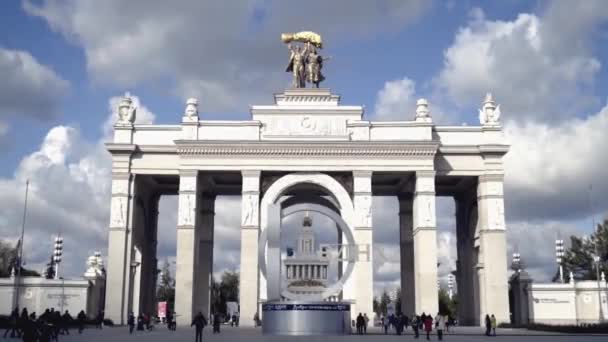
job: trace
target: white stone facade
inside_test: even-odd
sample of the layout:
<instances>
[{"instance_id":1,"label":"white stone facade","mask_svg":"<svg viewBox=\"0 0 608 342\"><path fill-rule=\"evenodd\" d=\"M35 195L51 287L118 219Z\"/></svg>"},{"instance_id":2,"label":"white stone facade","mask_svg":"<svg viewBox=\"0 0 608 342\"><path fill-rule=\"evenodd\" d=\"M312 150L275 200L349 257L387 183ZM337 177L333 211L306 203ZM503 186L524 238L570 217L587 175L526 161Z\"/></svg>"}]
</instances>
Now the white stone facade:
<instances>
[{"instance_id":1,"label":"white stone facade","mask_svg":"<svg viewBox=\"0 0 608 342\"><path fill-rule=\"evenodd\" d=\"M437 265L435 196L452 196L457 201L459 282L471 288L458 292L466 295L460 302L471 302L470 309L460 321L478 325L487 312L495 314L499 321L508 321L507 276L504 207L502 194L503 170L502 158L509 148L503 137L493 98L484 102L482 127L435 126L426 100L418 102L408 121L378 122L363 120L363 107L341 105L339 96L326 89L292 89L276 95L272 105L252 106L250 121L204 121L204 109L193 99L188 100L181 123L176 125L137 125L130 118L136 114L125 100L115 127L114 141L105 144L113 157L113 174L109 248L107 309L106 316L118 323L125 323L128 311L153 309L156 233L158 197L164 194L179 194L176 287L176 309L179 324L189 324L194 311L209 313L208 286L212 263L213 217L202 203L212 203L216 195L242 195L241 234L241 323L249 324L270 289L259 265L260 238L268 224L267 213L280 197L298 191L298 184L305 183L335 199L336 207L353 236L357 248L352 275L344 286L340 299L353 301L353 316L361 312L373 317L373 249L374 216L371 205L373 195L392 195L400 197L400 228L404 306L407 311L437 313Z\"/></svg>"}]
</instances>

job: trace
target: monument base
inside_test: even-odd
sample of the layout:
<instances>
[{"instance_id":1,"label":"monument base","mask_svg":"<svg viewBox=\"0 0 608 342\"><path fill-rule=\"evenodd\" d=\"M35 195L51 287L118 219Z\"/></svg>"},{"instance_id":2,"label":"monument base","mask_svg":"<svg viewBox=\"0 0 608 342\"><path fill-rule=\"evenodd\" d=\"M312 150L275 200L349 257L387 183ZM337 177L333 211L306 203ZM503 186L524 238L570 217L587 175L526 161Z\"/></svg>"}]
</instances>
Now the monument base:
<instances>
[{"instance_id":1,"label":"monument base","mask_svg":"<svg viewBox=\"0 0 608 342\"><path fill-rule=\"evenodd\" d=\"M263 316L262 327L263 334L276 335L343 335L351 333L350 309L351 304L346 302L281 301L271 301L262 305Z\"/></svg>"}]
</instances>

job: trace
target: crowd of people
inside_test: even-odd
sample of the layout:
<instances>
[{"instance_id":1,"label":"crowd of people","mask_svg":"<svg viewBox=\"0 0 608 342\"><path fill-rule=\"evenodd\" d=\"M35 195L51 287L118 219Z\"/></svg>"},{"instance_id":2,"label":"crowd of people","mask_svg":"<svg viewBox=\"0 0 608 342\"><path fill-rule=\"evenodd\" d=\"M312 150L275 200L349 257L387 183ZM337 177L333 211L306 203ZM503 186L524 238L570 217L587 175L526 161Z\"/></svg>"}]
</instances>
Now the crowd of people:
<instances>
[{"instance_id":1,"label":"crowd of people","mask_svg":"<svg viewBox=\"0 0 608 342\"><path fill-rule=\"evenodd\" d=\"M419 338L420 334L426 334L426 339L430 340L431 334L435 329L438 340L442 340L445 332L449 332L451 327L455 326L455 320L451 317L439 313L433 318L430 314L412 315L412 317L400 313L386 316L382 316L380 321L386 335L390 331L394 331L396 335L400 335L411 326L415 338ZM486 336L496 336L497 320L493 314L485 317ZM357 333L361 333L359 327L357 327ZM365 325L362 332L365 333Z\"/></svg>"},{"instance_id":2,"label":"crowd of people","mask_svg":"<svg viewBox=\"0 0 608 342\"><path fill-rule=\"evenodd\" d=\"M9 324L4 334L4 338L20 338L25 342L33 342L38 341L42 342L59 341L59 335L70 335L69 329L76 325L78 329L78 333L82 333L84 327L87 322L87 317L84 311L80 311L74 319L67 309L62 313L53 308L47 309L41 315L37 316L36 312L28 313L27 308L23 308L19 314L19 308L15 308L11 313L9 317ZM95 325L100 329L103 323L103 310L97 316L95 320Z\"/></svg>"}]
</instances>

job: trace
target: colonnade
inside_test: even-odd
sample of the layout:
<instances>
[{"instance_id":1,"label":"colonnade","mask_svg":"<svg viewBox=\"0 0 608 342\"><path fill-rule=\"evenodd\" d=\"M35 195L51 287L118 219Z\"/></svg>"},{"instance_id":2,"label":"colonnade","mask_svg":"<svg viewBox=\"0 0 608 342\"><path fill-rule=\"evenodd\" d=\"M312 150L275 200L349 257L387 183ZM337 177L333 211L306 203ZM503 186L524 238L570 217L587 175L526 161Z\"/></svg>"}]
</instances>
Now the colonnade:
<instances>
[{"instance_id":1,"label":"colonnade","mask_svg":"<svg viewBox=\"0 0 608 342\"><path fill-rule=\"evenodd\" d=\"M123 325L129 312L155 312L157 226L159 193L148 183L145 176L117 172L113 174L106 305L106 316ZM467 192L455 194L456 207L458 260L457 273L458 290L461 303L461 323L466 324L479 324L481 316L492 313L501 321L508 321L505 226L501 175L488 174L478 177L477 188ZM216 193L197 170L186 170L179 173L175 305L178 324L189 324L193 315L199 311L209 315L213 257L213 235ZM436 185L436 172L431 170L416 171L411 190L399 193L399 223L401 258L402 309L405 314L438 312L437 262ZM342 299L354 301L352 314L363 312L373 318L373 250L372 171L356 171L351 174L352 188L345 190L350 207L344 219L352 229L358 258L351 277L342 290ZM242 171L242 184L240 290L240 312L243 325L251 324L254 314L260 313L260 301L265 299L266 280L259 272L259 241L261 226L262 198L268 190L262 188L262 170ZM325 174L315 173L310 180L321 186L326 185L322 179L333 179ZM326 270L316 270L316 277L327 277ZM336 185L332 183L326 187L331 194Z\"/></svg>"}]
</instances>

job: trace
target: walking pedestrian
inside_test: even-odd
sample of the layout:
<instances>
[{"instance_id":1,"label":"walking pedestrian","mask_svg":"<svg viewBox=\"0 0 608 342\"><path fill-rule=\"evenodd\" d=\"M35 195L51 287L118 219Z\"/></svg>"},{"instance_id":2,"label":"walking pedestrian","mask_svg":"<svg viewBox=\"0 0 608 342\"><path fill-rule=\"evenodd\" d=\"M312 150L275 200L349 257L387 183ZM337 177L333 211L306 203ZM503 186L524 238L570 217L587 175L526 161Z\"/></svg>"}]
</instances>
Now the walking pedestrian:
<instances>
[{"instance_id":1,"label":"walking pedestrian","mask_svg":"<svg viewBox=\"0 0 608 342\"><path fill-rule=\"evenodd\" d=\"M438 313L435 319L436 324L436 328L437 332L438 340L442 340L443 336L443 332L445 328L446 323L445 316L444 316L439 313Z\"/></svg>"},{"instance_id":2,"label":"walking pedestrian","mask_svg":"<svg viewBox=\"0 0 608 342\"><path fill-rule=\"evenodd\" d=\"M207 324L207 322L205 318L202 313L203 312L199 312L195 317L190 327L195 326L195 342L202 342L202 337L203 329Z\"/></svg>"},{"instance_id":3,"label":"walking pedestrian","mask_svg":"<svg viewBox=\"0 0 608 342\"><path fill-rule=\"evenodd\" d=\"M9 324L5 331L4 336L4 338L6 338L10 330L10 336L11 338L15 337L15 336L18 331L17 325L19 317L19 311L17 306L11 313L9 319Z\"/></svg>"},{"instance_id":4,"label":"walking pedestrian","mask_svg":"<svg viewBox=\"0 0 608 342\"><path fill-rule=\"evenodd\" d=\"M425 318L424 323L424 327L426 334L426 339L429 340L430 340L430 334L432 330L433 322L433 317L432 319L431 315L426 315Z\"/></svg>"},{"instance_id":5,"label":"walking pedestrian","mask_svg":"<svg viewBox=\"0 0 608 342\"><path fill-rule=\"evenodd\" d=\"M385 336L388 332L389 321L387 317L383 316L381 317L382 327L383 325Z\"/></svg>"},{"instance_id":6,"label":"walking pedestrian","mask_svg":"<svg viewBox=\"0 0 608 342\"><path fill-rule=\"evenodd\" d=\"M103 310L100 310L98 313L97 318L96 316L97 329L102 329L103 323L104 318L105 314Z\"/></svg>"},{"instance_id":7,"label":"walking pedestrian","mask_svg":"<svg viewBox=\"0 0 608 342\"><path fill-rule=\"evenodd\" d=\"M491 328L491 320L488 314L487 316L486 314L485 319L485 326L486 330L485 334L486 336L490 336Z\"/></svg>"},{"instance_id":8,"label":"walking pedestrian","mask_svg":"<svg viewBox=\"0 0 608 342\"><path fill-rule=\"evenodd\" d=\"M365 313L363 316L364 321L363 324L364 322L363 329L363 333L366 334L367 332L367 325L368 327L369 318Z\"/></svg>"},{"instance_id":9,"label":"walking pedestrian","mask_svg":"<svg viewBox=\"0 0 608 342\"><path fill-rule=\"evenodd\" d=\"M81 334L84 328L84 325L86 321L86 315L84 311L85 310L81 310L77 316L78 330L79 334Z\"/></svg>"},{"instance_id":10,"label":"walking pedestrian","mask_svg":"<svg viewBox=\"0 0 608 342\"><path fill-rule=\"evenodd\" d=\"M213 315L213 334L218 333L219 335L220 331L220 327L222 320L222 315L218 313L217 313Z\"/></svg>"},{"instance_id":11,"label":"walking pedestrian","mask_svg":"<svg viewBox=\"0 0 608 342\"><path fill-rule=\"evenodd\" d=\"M69 335L69 326L73 320L68 310L66 310L60 320L61 324L60 331L62 331L67 335Z\"/></svg>"},{"instance_id":12,"label":"walking pedestrian","mask_svg":"<svg viewBox=\"0 0 608 342\"><path fill-rule=\"evenodd\" d=\"M359 313L359 314L356 319L356 326L357 334L361 335L363 334L363 330L364 320L362 313Z\"/></svg>"},{"instance_id":13,"label":"walking pedestrian","mask_svg":"<svg viewBox=\"0 0 608 342\"><path fill-rule=\"evenodd\" d=\"M420 322L420 316L413 314L411 323L415 338L419 338L419 331L420 325L419 320Z\"/></svg>"},{"instance_id":14,"label":"walking pedestrian","mask_svg":"<svg viewBox=\"0 0 608 342\"><path fill-rule=\"evenodd\" d=\"M133 331L135 326L135 317L132 311L131 313L130 311L127 322L129 328L129 332L131 335Z\"/></svg>"},{"instance_id":15,"label":"walking pedestrian","mask_svg":"<svg viewBox=\"0 0 608 342\"><path fill-rule=\"evenodd\" d=\"M492 335L495 336L496 336L496 332L497 322L496 317L492 314L490 319L491 321Z\"/></svg>"}]
</instances>

